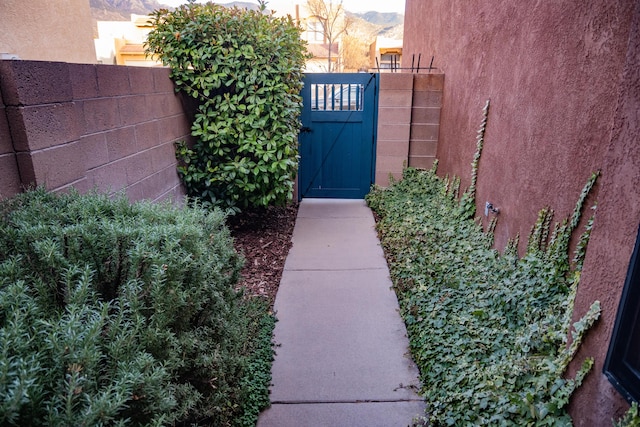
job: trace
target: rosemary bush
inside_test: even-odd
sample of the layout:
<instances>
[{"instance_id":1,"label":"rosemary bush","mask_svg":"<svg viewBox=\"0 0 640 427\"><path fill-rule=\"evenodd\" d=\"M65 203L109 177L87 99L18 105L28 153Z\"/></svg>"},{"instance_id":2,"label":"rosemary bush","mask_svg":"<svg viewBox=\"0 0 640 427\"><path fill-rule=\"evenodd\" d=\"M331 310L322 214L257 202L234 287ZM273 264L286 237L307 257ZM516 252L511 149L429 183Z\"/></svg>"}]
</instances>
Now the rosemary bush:
<instances>
[{"instance_id":1,"label":"rosemary bush","mask_svg":"<svg viewBox=\"0 0 640 427\"><path fill-rule=\"evenodd\" d=\"M234 289L242 261L235 252L222 212L147 203L130 204L123 196L113 199L98 195L54 195L38 189L0 203L0 425L184 425L195 423L214 425L252 425L265 401L269 379L266 375L272 355L265 330L271 332L273 319L259 301L246 300Z\"/></svg>"}]
</instances>

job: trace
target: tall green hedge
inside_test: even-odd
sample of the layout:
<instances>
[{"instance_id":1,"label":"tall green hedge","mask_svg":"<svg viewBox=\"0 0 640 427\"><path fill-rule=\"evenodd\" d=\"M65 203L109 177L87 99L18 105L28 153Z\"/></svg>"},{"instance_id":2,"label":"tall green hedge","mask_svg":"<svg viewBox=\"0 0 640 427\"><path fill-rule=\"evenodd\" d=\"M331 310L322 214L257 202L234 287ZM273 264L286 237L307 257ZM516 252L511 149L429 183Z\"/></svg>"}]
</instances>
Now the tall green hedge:
<instances>
[{"instance_id":1,"label":"tall green hedge","mask_svg":"<svg viewBox=\"0 0 640 427\"><path fill-rule=\"evenodd\" d=\"M302 70L305 59L305 44L300 38L301 29L289 18L280 18L264 13L265 3L260 11L223 7L212 3L202 4L189 3L172 11L161 9L152 14L153 29L146 40L147 53L156 55L169 67L177 89L196 99L199 105L192 128L194 146L180 145L177 153L182 162L179 172L190 194L205 203L227 207L265 206L284 203L292 197L294 180L297 169L297 138L301 105Z\"/></svg>"},{"instance_id":2,"label":"tall green hedge","mask_svg":"<svg viewBox=\"0 0 640 427\"><path fill-rule=\"evenodd\" d=\"M38 189L0 204L0 425L94 426L99 425L253 425L259 410L268 400L267 394L269 365L260 367L261 360L270 360L270 336L273 320L257 302L245 299L234 289L242 261L235 252L222 212L147 203L130 204L125 198L73 194L57 196ZM259 335L267 336L266 342L255 339Z\"/></svg>"}]
</instances>

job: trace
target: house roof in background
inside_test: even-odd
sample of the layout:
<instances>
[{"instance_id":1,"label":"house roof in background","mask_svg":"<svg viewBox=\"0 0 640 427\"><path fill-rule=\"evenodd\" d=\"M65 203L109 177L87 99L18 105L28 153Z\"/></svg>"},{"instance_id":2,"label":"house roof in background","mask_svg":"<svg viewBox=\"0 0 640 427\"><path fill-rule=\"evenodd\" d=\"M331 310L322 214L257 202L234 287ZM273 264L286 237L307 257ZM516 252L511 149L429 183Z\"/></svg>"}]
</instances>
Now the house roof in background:
<instances>
[{"instance_id":1,"label":"house roof in background","mask_svg":"<svg viewBox=\"0 0 640 427\"><path fill-rule=\"evenodd\" d=\"M307 50L315 57L329 57L329 44L325 43L318 44L316 43L309 43L307 46ZM332 45L331 52L332 56L339 54L339 47L337 42Z\"/></svg>"}]
</instances>

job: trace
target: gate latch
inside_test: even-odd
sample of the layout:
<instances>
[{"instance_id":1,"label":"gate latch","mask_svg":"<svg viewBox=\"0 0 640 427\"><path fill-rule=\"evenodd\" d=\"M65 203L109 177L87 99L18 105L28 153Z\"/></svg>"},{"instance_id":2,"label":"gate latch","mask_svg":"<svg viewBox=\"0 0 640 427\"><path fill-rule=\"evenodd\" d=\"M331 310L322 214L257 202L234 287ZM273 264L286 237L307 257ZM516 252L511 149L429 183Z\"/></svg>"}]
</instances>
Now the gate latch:
<instances>
[{"instance_id":1,"label":"gate latch","mask_svg":"<svg viewBox=\"0 0 640 427\"><path fill-rule=\"evenodd\" d=\"M300 133L311 133L313 132L311 128L309 127L303 126L302 128L301 126Z\"/></svg>"}]
</instances>

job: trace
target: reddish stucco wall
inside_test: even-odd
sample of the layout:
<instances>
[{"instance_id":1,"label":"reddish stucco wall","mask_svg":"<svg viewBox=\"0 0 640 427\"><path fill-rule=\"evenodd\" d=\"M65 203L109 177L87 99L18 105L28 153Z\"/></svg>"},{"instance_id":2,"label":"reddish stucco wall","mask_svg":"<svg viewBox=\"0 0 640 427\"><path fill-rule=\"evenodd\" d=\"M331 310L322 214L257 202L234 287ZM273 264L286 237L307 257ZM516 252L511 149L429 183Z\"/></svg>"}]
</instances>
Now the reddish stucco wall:
<instances>
[{"instance_id":1,"label":"reddish stucco wall","mask_svg":"<svg viewBox=\"0 0 640 427\"><path fill-rule=\"evenodd\" d=\"M589 335L576 360L580 360L589 355L596 355L595 374L589 376L571 403L571 410L577 426L611 425L606 422L614 415L619 414L623 405L619 396L601 372L613 328L615 317L640 221L640 1L634 13L623 76L618 93L613 125L612 138L603 160L601 187L598 199L598 209L576 302L575 321L595 298L601 301L603 313L601 321Z\"/></svg>"},{"instance_id":2,"label":"reddish stucco wall","mask_svg":"<svg viewBox=\"0 0 640 427\"><path fill-rule=\"evenodd\" d=\"M433 65L446 76L438 151L440 173L461 175L463 185L468 185L476 135L485 101L491 98L491 107L478 183L478 202L489 200L501 209L501 218L496 231L496 246L501 247L519 232L525 237L539 210L550 204L560 217L569 213L580 190L592 171L598 169L610 136L616 95L628 39L632 0L521 2L481 0L471 2L462 0L407 0L403 59L411 60L412 54L435 58Z\"/></svg>"},{"instance_id":3,"label":"reddish stucco wall","mask_svg":"<svg viewBox=\"0 0 640 427\"><path fill-rule=\"evenodd\" d=\"M502 249L508 240L520 234L521 250L539 209L551 206L560 220L570 214L580 191L592 171L601 169L603 174L596 192L599 206L576 303L576 317L583 313L594 299L600 299L603 309L602 321L590 334L580 356L593 355L596 359L595 369L572 402L571 412L577 426L611 425L611 418L620 414L626 405L601 373L622 288L640 217L638 146L638 64L637 23L639 12L633 0L549 1L520 2L488 0L406 0L403 58L435 56L433 66L445 76L438 148L439 174L459 175L465 188L469 183L476 133L481 121L481 110L486 100L491 100L484 150L480 161L477 194L478 211L482 212L485 201L491 201L500 211L495 241L497 249Z\"/></svg>"}]
</instances>

